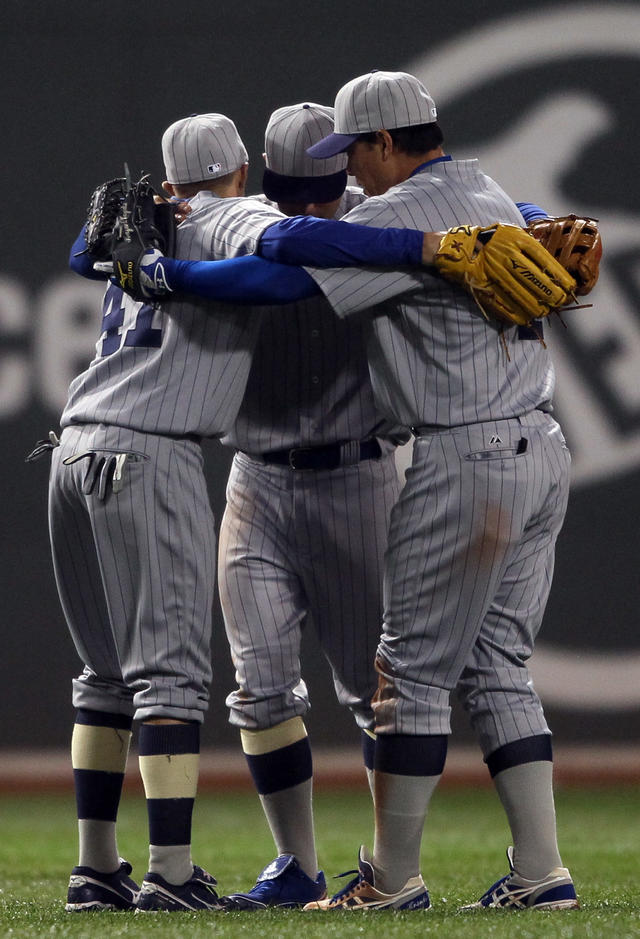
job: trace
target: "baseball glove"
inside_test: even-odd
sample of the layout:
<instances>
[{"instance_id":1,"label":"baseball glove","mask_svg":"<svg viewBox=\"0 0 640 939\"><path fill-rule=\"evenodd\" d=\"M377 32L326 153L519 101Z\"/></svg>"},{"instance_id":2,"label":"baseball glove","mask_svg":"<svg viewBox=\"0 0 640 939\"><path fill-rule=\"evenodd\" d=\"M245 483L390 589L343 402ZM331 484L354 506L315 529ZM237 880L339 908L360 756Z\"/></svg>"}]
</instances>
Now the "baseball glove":
<instances>
[{"instance_id":1,"label":"baseball glove","mask_svg":"<svg viewBox=\"0 0 640 939\"><path fill-rule=\"evenodd\" d=\"M168 256L174 254L176 225L174 205L167 201L155 201L158 194L150 184L148 175L144 175L138 182L130 186L116 218L111 241L111 253L114 282L138 301L150 298L141 285L139 260L148 249L155 249Z\"/></svg>"},{"instance_id":2,"label":"baseball glove","mask_svg":"<svg viewBox=\"0 0 640 939\"><path fill-rule=\"evenodd\" d=\"M602 254L602 241L597 226L597 219L570 215L565 217L538 219L528 226L527 231L541 243L563 266L576 279L575 295L587 295L597 282L599 274L599 265Z\"/></svg>"},{"instance_id":3,"label":"baseball glove","mask_svg":"<svg viewBox=\"0 0 640 939\"><path fill-rule=\"evenodd\" d=\"M122 177L113 179L103 183L94 190L89 203L85 228L86 251L93 261L106 261L111 259L112 236L113 228L120 209L126 197L127 187L127 180Z\"/></svg>"},{"instance_id":4,"label":"baseball glove","mask_svg":"<svg viewBox=\"0 0 640 939\"><path fill-rule=\"evenodd\" d=\"M486 318L511 325L529 326L535 320L557 310L572 298L576 282L560 263L535 239L524 230L514 225L497 223L489 227L459 226L448 230L441 240L433 262L438 271L448 280L462 287L473 296Z\"/></svg>"},{"instance_id":5,"label":"baseball glove","mask_svg":"<svg viewBox=\"0 0 640 939\"><path fill-rule=\"evenodd\" d=\"M153 295L144 291L140 282L140 265L137 263L146 251L153 250L158 254L169 255L174 254L176 225L175 204L163 199L150 184L148 175L144 175L137 183L131 184L128 178L124 179L123 194L114 209L115 198L107 211L105 199L98 204L105 206L104 212L96 214L95 229L102 231L100 259L94 261L94 269L112 275L112 280L136 300L147 300Z\"/></svg>"}]
</instances>

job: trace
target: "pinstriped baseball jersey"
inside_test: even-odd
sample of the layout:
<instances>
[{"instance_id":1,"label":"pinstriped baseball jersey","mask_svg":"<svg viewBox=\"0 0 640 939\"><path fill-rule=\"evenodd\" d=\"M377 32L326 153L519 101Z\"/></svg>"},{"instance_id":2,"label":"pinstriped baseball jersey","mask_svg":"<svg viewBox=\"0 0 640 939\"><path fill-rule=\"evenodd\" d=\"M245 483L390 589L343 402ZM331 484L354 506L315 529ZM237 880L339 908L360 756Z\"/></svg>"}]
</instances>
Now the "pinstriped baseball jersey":
<instances>
[{"instance_id":1,"label":"pinstriped baseball jersey","mask_svg":"<svg viewBox=\"0 0 640 939\"><path fill-rule=\"evenodd\" d=\"M384 303L385 316L373 317L368 352L374 390L383 409L404 424L451 426L512 416L549 406L554 386L554 374L549 354L538 341L518 341L517 328L504 331L508 357L496 326L488 323L473 300L461 291L425 273L356 270L310 271L340 316ZM522 217L514 204L498 185L479 171L476 161L436 162L381 196L370 199L348 214L346 220L376 226L410 227L438 231L466 221L486 225L499 221L522 224Z\"/></svg>"},{"instance_id":2,"label":"pinstriped baseball jersey","mask_svg":"<svg viewBox=\"0 0 640 939\"><path fill-rule=\"evenodd\" d=\"M250 729L265 729L307 711L310 701L301 675L300 648L303 627L311 617L321 647L331 666L338 701L351 709L359 726L369 729L374 725L370 702L376 683L373 660L380 630L382 568L391 509L399 493L393 443L408 439L407 431L386 420L375 405L368 374L362 325L356 317L339 320L322 297L288 306L265 309L245 396L237 420L223 441L241 451L234 458L227 486L227 506L221 523L218 579L221 603L239 688L227 697L233 724ZM262 462L260 454L270 451L374 438L379 438L383 456L327 470L302 471ZM346 189L335 218L365 198L359 189Z\"/></svg>"},{"instance_id":3,"label":"pinstriped baseball jersey","mask_svg":"<svg viewBox=\"0 0 640 939\"><path fill-rule=\"evenodd\" d=\"M236 257L255 253L261 235L265 228L285 218L280 211L266 202L246 197L219 199L216 220L211 233L211 251L214 258Z\"/></svg>"},{"instance_id":4,"label":"pinstriped baseball jersey","mask_svg":"<svg viewBox=\"0 0 640 939\"><path fill-rule=\"evenodd\" d=\"M398 425L385 419L374 402L365 353L363 326L357 317L342 320L335 316L324 298L313 298L290 306L263 308L260 332L244 398L235 423L223 439L224 443L251 454L258 454L271 450L363 439L373 436L392 439L394 443L404 442L408 436ZM365 198L359 189L345 190L336 217Z\"/></svg>"},{"instance_id":5,"label":"pinstriped baseball jersey","mask_svg":"<svg viewBox=\"0 0 640 939\"><path fill-rule=\"evenodd\" d=\"M363 192L359 187L347 186L344 192L335 215L335 219L340 219L350 211L363 203L366 198Z\"/></svg>"},{"instance_id":6,"label":"pinstriped baseball jersey","mask_svg":"<svg viewBox=\"0 0 640 939\"><path fill-rule=\"evenodd\" d=\"M233 423L243 395L259 326L259 315L252 311L195 299L171 300L156 307L134 301L112 284L104 297L102 330L91 365L71 383L68 401L61 419L61 426L80 423L106 423L157 434L219 436ZM244 200L225 200L203 191L191 200L192 213L177 232L177 257L216 260L231 254L218 228L218 218L225 214L224 203ZM275 219L273 210L257 204L263 227L256 221L256 235ZM233 230L226 226L224 237L233 239Z\"/></svg>"},{"instance_id":7,"label":"pinstriped baseball jersey","mask_svg":"<svg viewBox=\"0 0 640 939\"><path fill-rule=\"evenodd\" d=\"M401 443L407 437L394 422L385 419L374 400L368 373L362 323L355 321L339 321L323 299L314 298L291 305L291 309L264 307L262 326L243 401L236 420L222 442L249 453L258 454L271 450L363 439L370 436L389 437Z\"/></svg>"}]
</instances>

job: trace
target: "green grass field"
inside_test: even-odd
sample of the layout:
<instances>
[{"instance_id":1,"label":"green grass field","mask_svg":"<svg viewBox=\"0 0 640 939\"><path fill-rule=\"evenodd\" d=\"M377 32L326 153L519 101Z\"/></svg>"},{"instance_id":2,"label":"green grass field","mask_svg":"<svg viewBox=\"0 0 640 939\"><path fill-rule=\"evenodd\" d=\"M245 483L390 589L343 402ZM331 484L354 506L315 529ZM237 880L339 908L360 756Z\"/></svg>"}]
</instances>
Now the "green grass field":
<instances>
[{"instance_id":1,"label":"green grass field","mask_svg":"<svg viewBox=\"0 0 640 939\"><path fill-rule=\"evenodd\" d=\"M640 797L637 789L560 790L556 797L563 861L570 867L580 896L581 910L550 913L493 911L459 914L456 907L477 897L507 869L504 853L509 837L501 809L492 790L442 789L434 797L423 844L423 871L433 902L432 911L397 914L271 912L262 914L160 914L142 917L124 913L66 914L63 907L69 873L77 857L73 795L0 796L0 936L109 937L256 937L291 939L326 937L482 937L589 939L640 936ZM274 851L256 797L249 793L200 795L196 808L194 832L194 859L217 877L223 893L248 888ZM333 888L339 889L345 881L332 881L330 876L355 867L358 844L371 841L371 817L366 794L319 792L315 801L320 861ZM119 829L119 851L132 862L138 881L146 871L146 816L142 798L125 792Z\"/></svg>"}]
</instances>

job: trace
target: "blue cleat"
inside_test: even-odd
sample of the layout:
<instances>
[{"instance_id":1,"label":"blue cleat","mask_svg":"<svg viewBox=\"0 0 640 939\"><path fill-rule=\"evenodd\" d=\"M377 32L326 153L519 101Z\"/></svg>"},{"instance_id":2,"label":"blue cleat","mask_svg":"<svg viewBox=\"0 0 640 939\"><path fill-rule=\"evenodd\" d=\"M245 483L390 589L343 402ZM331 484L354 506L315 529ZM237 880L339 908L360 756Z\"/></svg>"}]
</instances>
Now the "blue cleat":
<instances>
[{"instance_id":1,"label":"blue cleat","mask_svg":"<svg viewBox=\"0 0 640 939\"><path fill-rule=\"evenodd\" d=\"M461 907L462 911L492 908L529 909L547 910L578 909L579 905L574 885L568 869L560 867L554 869L542 879L534 881L528 880L520 876L513 867L513 847L506 850L511 872L493 884L477 902Z\"/></svg>"},{"instance_id":2,"label":"blue cleat","mask_svg":"<svg viewBox=\"0 0 640 939\"><path fill-rule=\"evenodd\" d=\"M220 898L227 912L237 911L257 911L269 908L299 908L312 901L326 897L326 885L323 871L319 872L315 882L305 874L294 855L287 854L279 856L268 865L264 869L258 876L255 886L248 893L239 893Z\"/></svg>"}]
</instances>

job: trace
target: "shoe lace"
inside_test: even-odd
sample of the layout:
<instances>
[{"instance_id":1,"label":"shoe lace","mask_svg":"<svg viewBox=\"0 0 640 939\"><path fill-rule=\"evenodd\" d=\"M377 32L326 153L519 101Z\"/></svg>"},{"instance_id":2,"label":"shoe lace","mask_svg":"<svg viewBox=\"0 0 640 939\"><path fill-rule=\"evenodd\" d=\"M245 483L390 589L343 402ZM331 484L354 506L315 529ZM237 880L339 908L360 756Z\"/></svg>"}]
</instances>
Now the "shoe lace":
<instances>
[{"instance_id":1,"label":"shoe lace","mask_svg":"<svg viewBox=\"0 0 640 939\"><path fill-rule=\"evenodd\" d=\"M351 879L343 888L331 897L331 903L347 899L356 893L357 889L362 882L364 882L364 878L359 870L350 870L334 876L334 879L338 879L355 874L356 876Z\"/></svg>"},{"instance_id":2,"label":"shoe lace","mask_svg":"<svg viewBox=\"0 0 640 939\"><path fill-rule=\"evenodd\" d=\"M509 888L512 877L512 871L510 873L504 876L494 883L486 892L484 896L493 900L498 900L509 894L510 892Z\"/></svg>"}]
</instances>

